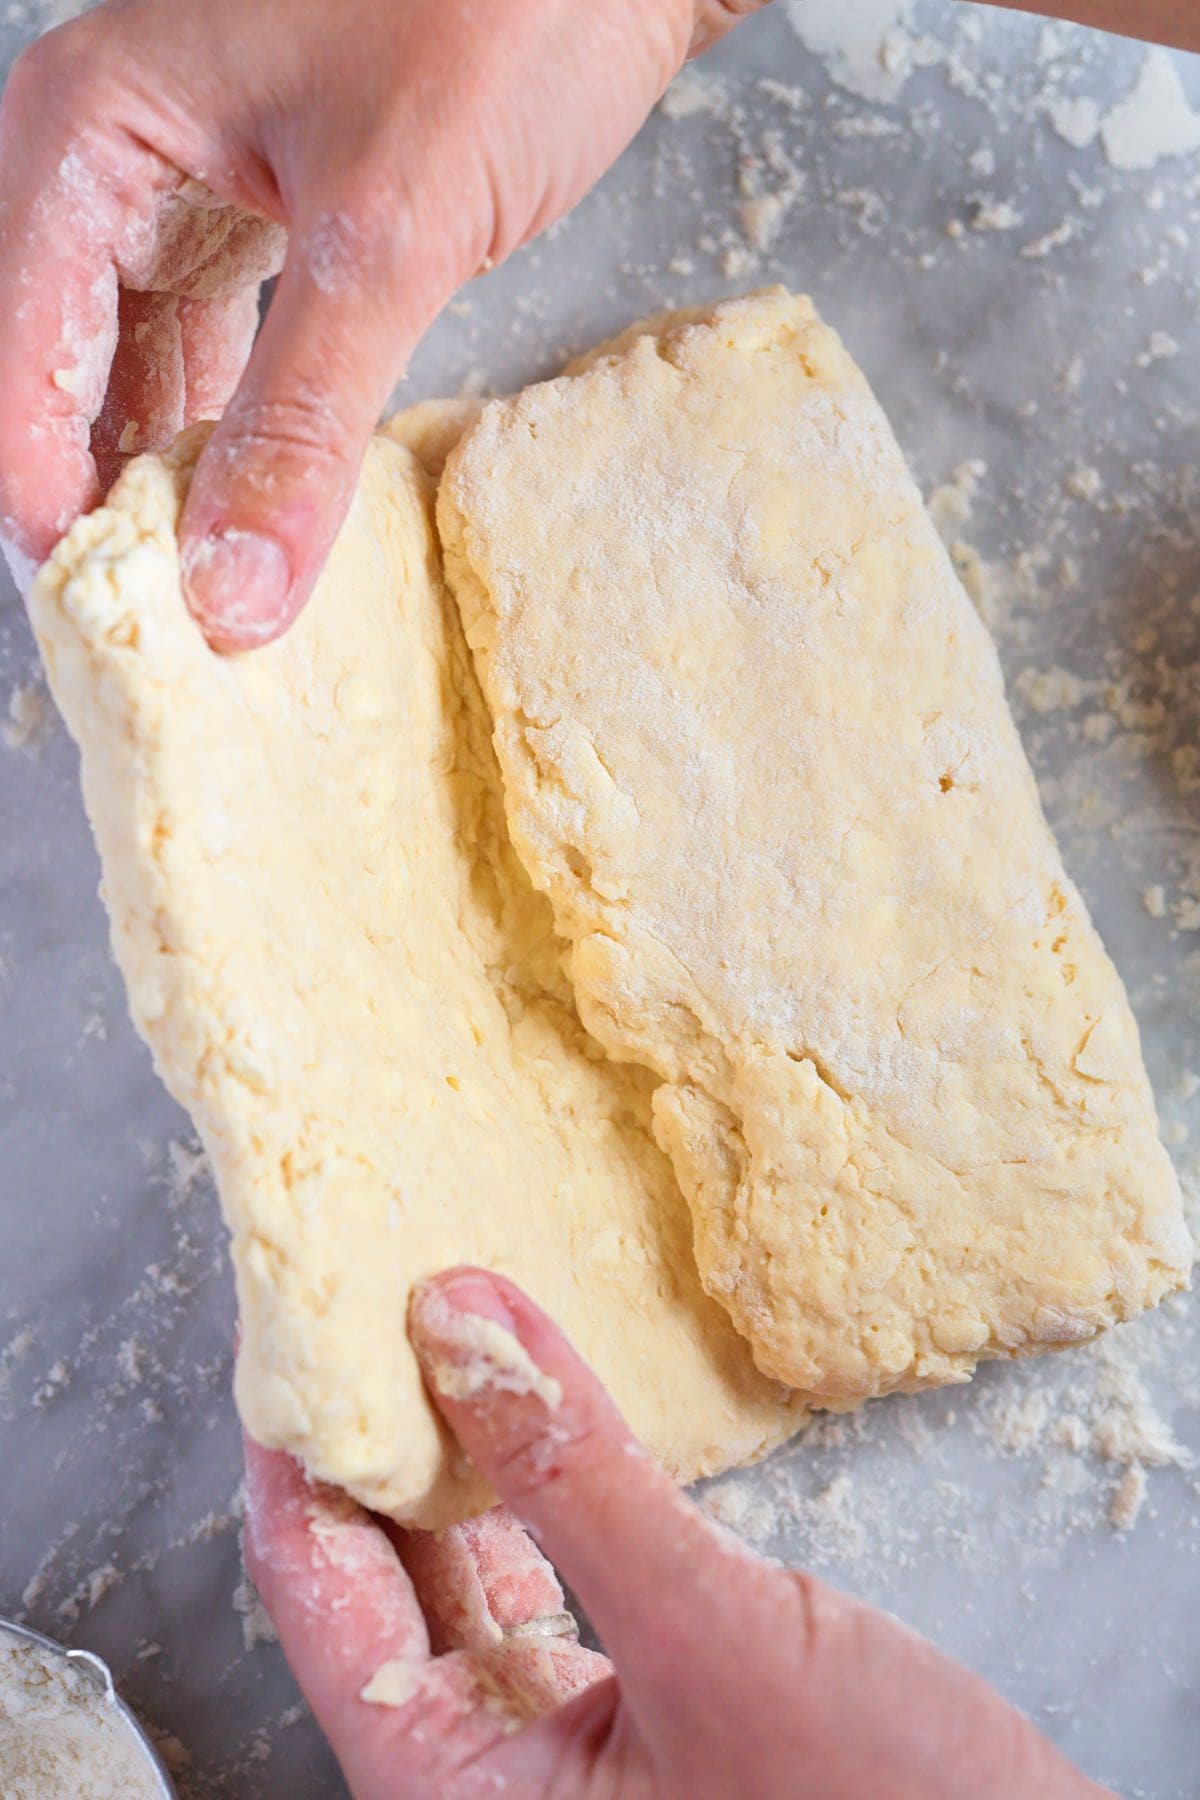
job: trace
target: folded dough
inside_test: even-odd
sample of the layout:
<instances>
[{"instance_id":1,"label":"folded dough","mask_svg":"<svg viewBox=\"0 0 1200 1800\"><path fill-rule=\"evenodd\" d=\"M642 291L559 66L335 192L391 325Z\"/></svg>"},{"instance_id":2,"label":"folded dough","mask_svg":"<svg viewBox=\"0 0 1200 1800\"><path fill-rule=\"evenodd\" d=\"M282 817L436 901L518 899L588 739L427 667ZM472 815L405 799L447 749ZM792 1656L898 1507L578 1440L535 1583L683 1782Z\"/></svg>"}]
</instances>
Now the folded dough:
<instances>
[{"instance_id":1,"label":"folded dough","mask_svg":"<svg viewBox=\"0 0 1200 1800\"><path fill-rule=\"evenodd\" d=\"M104 892L133 1015L171 1092L191 1111L211 1155L233 1242L242 1324L237 1394L249 1430L396 1519L435 1527L489 1503L490 1495L443 1434L425 1397L406 1334L406 1301L415 1280L467 1259L510 1273L564 1323L656 1455L684 1480L753 1456L795 1428L798 1402L757 1372L722 1309L699 1288L686 1204L650 1132L650 1077L608 1061L579 1026L545 899L533 891L506 838L489 724L440 572L428 481L408 451L380 439L371 447L351 513L309 608L280 644L229 659L209 652L181 599L174 526L203 433L190 433L170 456L133 462L102 509L77 522L38 577L30 604L53 689L82 753L83 789L104 865ZM403 429L426 450L441 430L427 412Z\"/></svg>"},{"instance_id":2,"label":"folded dough","mask_svg":"<svg viewBox=\"0 0 1200 1800\"><path fill-rule=\"evenodd\" d=\"M611 1054L655 1072L654 1128L691 1203L700 1277L751 1344L760 1369L826 1403L964 1378L979 1358L1077 1341L1184 1285L1192 1254L1123 989L1062 866L1005 702L995 651L951 568L881 411L857 368L808 303L775 291L627 335L576 373L488 407L447 462L437 510L450 575L494 717L512 840L572 947L569 967L584 1022Z\"/></svg>"},{"instance_id":3,"label":"folded dough","mask_svg":"<svg viewBox=\"0 0 1200 1800\"><path fill-rule=\"evenodd\" d=\"M249 1430L398 1520L435 1527L489 1501L428 1407L404 1329L412 1282L464 1259L512 1274L568 1329L655 1454L682 1479L753 1457L795 1428L806 1394L837 1405L892 1387L963 1378L978 1357L1081 1337L1183 1283L1190 1253L1123 992L1059 863L1005 706L992 648L953 576L866 384L806 303L776 294L627 335L568 378L484 409L416 408L370 448L354 505L310 606L281 643L230 659L209 652L182 602L174 529L203 432L129 466L104 507L75 525L37 578L30 605L55 695L75 736L132 1015L210 1150L233 1243L243 1329L237 1396ZM458 595L489 693L504 778L431 523L431 477L460 428L440 508Z\"/></svg>"}]
</instances>

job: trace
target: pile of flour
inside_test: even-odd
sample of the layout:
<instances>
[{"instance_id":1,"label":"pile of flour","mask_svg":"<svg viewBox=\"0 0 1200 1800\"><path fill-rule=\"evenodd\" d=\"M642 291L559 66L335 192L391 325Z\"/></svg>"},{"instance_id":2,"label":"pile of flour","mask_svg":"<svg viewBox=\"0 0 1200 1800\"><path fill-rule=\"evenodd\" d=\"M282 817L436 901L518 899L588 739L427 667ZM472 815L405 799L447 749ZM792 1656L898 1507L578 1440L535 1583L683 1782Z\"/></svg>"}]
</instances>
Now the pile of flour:
<instances>
[{"instance_id":1,"label":"pile of flour","mask_svg":"<svg viewBox=\"0 0 1200 1800\"><path fill-rule=\"evenodd\" d=\"M0 1792L6 1800L155 1800L161 1791L121 1715L89 1672L0 1629Z\"/></svg>"}]
</instances>

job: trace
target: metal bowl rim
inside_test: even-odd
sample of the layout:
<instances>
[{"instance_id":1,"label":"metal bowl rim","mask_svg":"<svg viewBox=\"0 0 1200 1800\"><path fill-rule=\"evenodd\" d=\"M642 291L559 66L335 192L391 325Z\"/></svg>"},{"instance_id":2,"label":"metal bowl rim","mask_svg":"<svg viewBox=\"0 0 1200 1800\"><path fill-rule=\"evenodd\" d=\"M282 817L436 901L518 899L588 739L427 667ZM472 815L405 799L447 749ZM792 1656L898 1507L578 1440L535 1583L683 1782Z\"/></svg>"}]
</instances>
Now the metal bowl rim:
<instances>
[{"instance_id":1,"label":"metal bowl rim","mask_svg":"<svg viewBox=\"0 0 1200 1800\"><path fill-rule=\"evenodd\" d=\"M0 1615L0 1631L29 1643L75 1666L88 1666L104 1680L106 1691L126 1727L136 1739L146 1764L158 1781L163 1800L177 1800L177 1793L157 1746L136 1714L120 1695L108 1664L97 1652L65 1645L30 1627Z\"/></svg>"}]
</instances>

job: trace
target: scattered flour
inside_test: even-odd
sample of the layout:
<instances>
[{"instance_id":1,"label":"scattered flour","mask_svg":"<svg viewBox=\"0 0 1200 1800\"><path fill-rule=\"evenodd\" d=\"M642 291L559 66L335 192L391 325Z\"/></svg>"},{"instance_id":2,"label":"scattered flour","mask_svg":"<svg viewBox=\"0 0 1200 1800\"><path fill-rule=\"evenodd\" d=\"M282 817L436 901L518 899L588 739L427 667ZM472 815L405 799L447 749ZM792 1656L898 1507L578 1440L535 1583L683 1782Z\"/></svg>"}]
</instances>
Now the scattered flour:
<instances>
[{"instance_id":1,"label":"scattered flour","mask_svg":"<svg viewBox=\"0 0 1200 1800\"><path fill-rule=\"evenodd\" d=\"M72 1592L57 1607L57 1617L67 1625L73 1625L83 1613L93 1611L108 1594L124 1580L123 1572L110 1560L90 1571L83 1577Z\"/></svg>"},{"instance_id":2,"label":"scattered flour","mask_svg":"<svg viewBox=\"0 0 1200 1800\"><path fill-rule=\"evenodd\" d=\"M1100 1340L1038 1363L1017 1363L980 1377L959 1411L945 1395L890 1400L847 1415L817 1415L793 1448L779 1454L752 1476L730 1475L708 1485L702 1500L705 1510L759 1551L807 1559L837 1579L868 1589L880 1572L924 1563L931 1547L949 1563L1011 1579L1016 1569L1043 1565L1071 1535L1131 1531L1139 1521L1154 1471L1192 1472L1194 1460L1155 1401L1150 1380L1171 1377L1173 1405L1200 1403L1200 1376L1173 1368L1187 1303L1180 1300L1150 1320L1119 1327ZM978 1492L940 1474L942 1437L964 1422L994 1462L1022 1466L1029 1471L1020 1500L981 1506ZM888 1471L903 1453L921 1473L916 1493L898 1508Z\"/></svg>"},{"instance_id":3,"label":"scattered flour","mask_svg":"<svg viewBox=\"0 0 1200 1800\"><path fill-rule=\"evenodd\" d=\"M825 0L786 0L785 11L791 26L806 48L824 59L831 79L846 90L867 100L888 103L897 100L914 66L914 47L917 41L905 27L911 19L912 0L843 0L837 5L828 5Z\"/></svg>"},{"instance_id":4,"label":"scattered flour","mask_svg":"<svg viewBox=\"0 0 1200 1800\"><path fill-rule=\"evenodd\" d=\"M1101 110L1098 103L1089 96L1069 96L1051 93L1043 99L1042 106L1053 129L1064 142L1075 148L1084 149L1094 141L1100 130Z\"/></svg>"},{"instance_id":5,"label":"scattered flour","mask_svg":"<svg viewBox=\"0 0 1200 1800\"><path fill-rule=\"evenodd\" d=\"M1093 503L1102 492L1103 484L1101 475L1095 467L1088 465L1080 465L1070 471L1064 479L1064 489L1074 499L1087 503Z\"/></svg>"},{"instance_id":6,"label":"scattered flour","mask_svg":"<svg viewBox=\"0 0 1200 1800\"><path fill-rule=\"evenodd\" d=\"M1089 684L1064 667L1052 666L1045 669L1036 668L1026 669L1019 674L1015 686L1018 693L1035 713L1044 714L1063 709L1077 708L1089 694Z\"/></svg>"},{"instance_id":7,"label":"scattered flour","mask_svg":"<svg viewBox=\"0 0 1200 1800\"><path fill-rule=\"evenodd\" d=\"M1150 169L1164 158L1182 156L1200 148L1200 115L1189 105L1175 62L1165 50L1154 47L1148 51L1137 82L1128 95L1105 115L1100 125L1100 135L1106 157L1113 168L1124 170Z\"/></svg>"},{"instance_id":8,"label":"scattered flour","mask_svg":"<svg viewBox=\"0 0 1200 1800\"><path fill-rule=\"evenodd\" d=\"M1113 1493L1110 1503L1108 1517L1113 1528L1121 1533L1133 1528L1140 1514L1147 1493L1147 1478L1144 1470L1136 1464L1129 1467L1121 1477Z\"/></svg>"},{"instance_id":9,"label":"scattered flour","mask_svg":"<svg viewBox=\"0 0 1200 1800\"><path fill-rule=\"evenodd\" d=\"M1135 359L1136 366L1143 368L1148 367L1157 362L1171 360L1179 354L1180 346L1177 340L1170 334L1161 330L1152 332L1148 337L1145 348Z\"/></svg>"},{"instance_id":10,"label":"scattered flour","mask_svg":"<svg viewBox=\"0 0 1200 1800\"><path fill-rule=\"evenodd\" d=\"M776 1508L753 1479L735 1476L710 1490L705 1497L705 1510L720 1523L750 1544L757 1546L765 1546L779 1525Z\"/></svg>"}]
</instances>

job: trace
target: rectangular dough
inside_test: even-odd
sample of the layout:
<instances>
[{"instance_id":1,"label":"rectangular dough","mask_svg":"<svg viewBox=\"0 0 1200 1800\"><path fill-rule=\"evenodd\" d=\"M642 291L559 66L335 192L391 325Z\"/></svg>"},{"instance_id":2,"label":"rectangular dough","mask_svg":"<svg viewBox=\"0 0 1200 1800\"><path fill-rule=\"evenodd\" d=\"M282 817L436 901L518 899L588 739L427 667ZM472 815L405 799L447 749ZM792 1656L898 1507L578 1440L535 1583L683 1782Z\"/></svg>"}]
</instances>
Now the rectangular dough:
<instances>
[{"instance_id":1,"label":"rectangular dough","mask_svg":"<svg viewBox=\"0 0 1200 1800\"><path fill-rule=\"evenodd\" d=\"M867 382L807 301L773 291L633 332L565 377L488 406L448 461L438 504L447 565L494 717L512 840L571 947L570 971L584 1022L612 1056L653 1071L655 1131L691 1204L700 1277L751 1344L760 1369L825 1404L964 1378L979 1359L1076 1342L1186 1283L1192 1253L1123 988L1060 861L1006 705L996 652L957 579Z\"/></svg>"}]
</instances>

